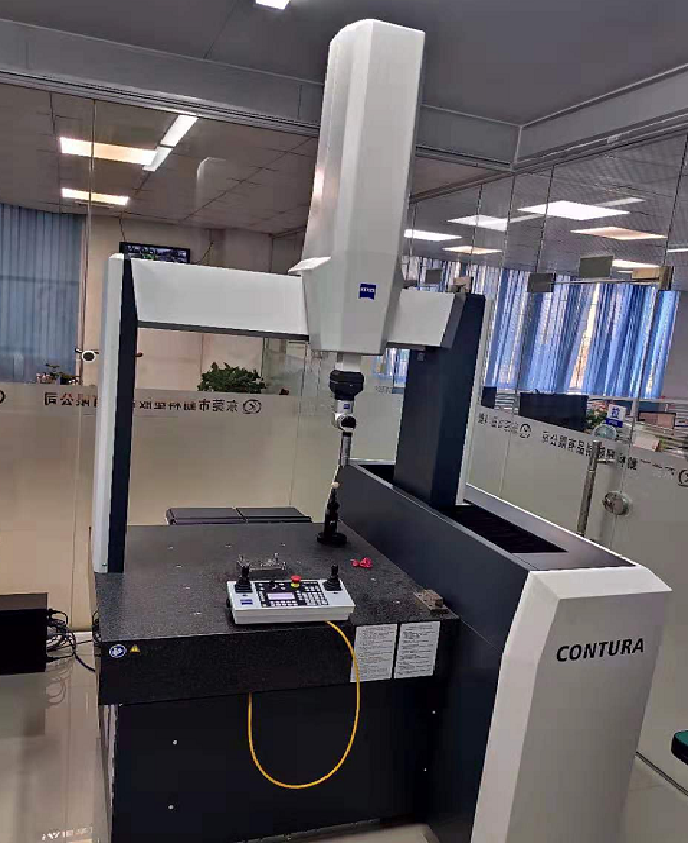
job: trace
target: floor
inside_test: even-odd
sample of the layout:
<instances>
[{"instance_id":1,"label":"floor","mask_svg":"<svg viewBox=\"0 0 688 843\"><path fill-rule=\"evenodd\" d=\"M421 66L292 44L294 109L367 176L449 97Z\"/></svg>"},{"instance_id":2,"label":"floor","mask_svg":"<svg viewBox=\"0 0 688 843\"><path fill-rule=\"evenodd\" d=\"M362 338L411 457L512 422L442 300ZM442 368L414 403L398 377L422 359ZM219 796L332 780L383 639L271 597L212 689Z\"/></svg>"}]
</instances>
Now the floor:
<instances>
[{"instance_id":1,"label":"floor","mask_svg":"<svg viewBox=\"0 0 688 843\"><path fill-rule=\"evenodd\" d=\"M76 843L107 843L103 829L104 805L100 764L95 683L93 675L77 664L69 661L52 664L46 674L0 677L0 843L34 843L53 840L69 840ZM688 838L688 800L642 762L637 761L633 772L620 843L684 843ZM427 843L423 826L410 826L386 831L373 830L346 836L346 843ZM85 660L92 664L94 659L87 644L80 649ZM318 837L318 843L333 843L344 839L337 836Z\"/></svg>"}]
</instances>

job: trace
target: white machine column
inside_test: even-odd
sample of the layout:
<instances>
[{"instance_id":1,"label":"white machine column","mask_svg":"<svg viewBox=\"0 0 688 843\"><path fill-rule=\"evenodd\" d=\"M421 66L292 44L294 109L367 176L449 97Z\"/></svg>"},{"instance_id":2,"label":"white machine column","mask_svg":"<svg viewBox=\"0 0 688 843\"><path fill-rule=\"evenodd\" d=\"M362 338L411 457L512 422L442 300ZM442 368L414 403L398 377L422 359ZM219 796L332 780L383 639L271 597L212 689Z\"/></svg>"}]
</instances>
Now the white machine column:
<instances>
[{"instance_id":1,"label":"white machine column","mask_svg":"<svg viewBox=\"0 0 688 843\"><path fill-rule=\"evenodd\" d=\"M649 570L638 566L630 567L543 571L529 573L504 651L471 843L612 843L616 842L663 628L665 609L670 589Z\"/></svg>"},{"instance_id":2,"label":"white machine column","mask_svg":"<svg viewBox=\"0 0 688 843\"><path fill-rule=\"evenodd\" d=\"M292 269L303 276L310 343L315 350L366 355L383 354L403 283L399 263L403 230L406 218L417 117L425 33L373 20L363 20L344 28L333 39L329 53L315 179L302 262Z\"/></svg>"}]
</instances>

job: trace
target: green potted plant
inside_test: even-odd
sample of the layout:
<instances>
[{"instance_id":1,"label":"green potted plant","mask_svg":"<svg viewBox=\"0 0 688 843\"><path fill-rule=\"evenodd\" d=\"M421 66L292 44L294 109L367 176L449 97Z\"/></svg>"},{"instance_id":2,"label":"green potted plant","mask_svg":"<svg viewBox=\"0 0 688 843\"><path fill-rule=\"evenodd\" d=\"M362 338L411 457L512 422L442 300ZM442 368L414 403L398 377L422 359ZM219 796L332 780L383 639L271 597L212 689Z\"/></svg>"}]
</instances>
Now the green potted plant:
<instances>
[{"instance_id":1,"label":"green potted plant","mask_svg":"<svg viewBox=\"0 0 688 843\"><path fill-rule=\"evenodd\" d=\"M201 381L198 387L198 391L208 391L259 394L266 389L266 385L255 369L251 370L241 367L233 367L225 363L222 369L214 361L211 368L202 374Z\"/></svg>"},{"instance_id":2,"label":"green potted plant","mask_svg":"<svg viewBox=\"0 0 688 843\"><path fill-rule=\"evenodd\" d=\"M606 418L606 410L598 408L588 408L586 415L586 432L592 432L596 427L604 422Z\"/></svg>"},{"instance_id":3,"label":"green potted plant","mask_svg":"<svg viewBox=\"0 0 688 843\"><path fill-rule=\"evenodd\" d=\"M53 364L46 362L46 368L50 370L51 382L62 385L68 385L76 382L75 376L69 373L62 371L59 364Z\"/></svg>"}]
</instances>

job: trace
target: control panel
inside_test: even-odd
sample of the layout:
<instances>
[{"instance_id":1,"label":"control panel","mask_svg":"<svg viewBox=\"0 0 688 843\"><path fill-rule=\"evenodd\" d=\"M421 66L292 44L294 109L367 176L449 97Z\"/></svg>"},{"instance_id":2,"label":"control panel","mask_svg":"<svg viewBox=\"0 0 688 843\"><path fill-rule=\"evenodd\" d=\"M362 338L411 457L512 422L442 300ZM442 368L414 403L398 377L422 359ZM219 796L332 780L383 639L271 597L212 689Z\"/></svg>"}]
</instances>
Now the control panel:
<instances>
[{"instance_id":1,"label":"control panel","mask_svg":"<svg viewBox=\"0 0 688 843\"><path fill-rule=\"evenodd\" d=\"M257 624L302 622L324 620L346 620L356 607L338 576L338 567L334 565L329 578L305 580L296 574L287 580L250 580L248 566L242 567L242 575L237 581L227 581L228 604L236 624Z\"/></svg>"}]
</instances>

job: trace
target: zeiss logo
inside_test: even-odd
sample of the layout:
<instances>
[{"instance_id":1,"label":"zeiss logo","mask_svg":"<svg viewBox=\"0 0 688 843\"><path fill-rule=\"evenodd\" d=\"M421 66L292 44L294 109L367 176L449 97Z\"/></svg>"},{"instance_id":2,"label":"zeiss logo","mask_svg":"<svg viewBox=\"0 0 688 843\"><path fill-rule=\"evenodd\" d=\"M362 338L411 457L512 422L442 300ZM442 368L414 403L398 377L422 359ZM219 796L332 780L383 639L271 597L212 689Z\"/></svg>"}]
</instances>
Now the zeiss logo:
<instances>
[{"instance_id":1,"label":"zeiss logo","mask_svg":"<svg viewBox=\"0 0 688 843\"><path fill-rule=\"evenodd\" d=\"M558 662L576 661L580 659L613 657L619 655L630 655L644 652L644 640L640 638L636 640L630 639L589 643L584 645L578 644L560 647L557 651L557 658Z\"/></svg>"},{"instance_id":2,"label":"zeiss logo","mask_svg":"<svg viewBox=\"0 0 688 843\"><path fill-rule=\"evenodd\" d=\"M376 293L376 285L370 284L360 284L359 289L359 299L367 298L373 300L375 299Z\"/></svg>"}]
</instances>

